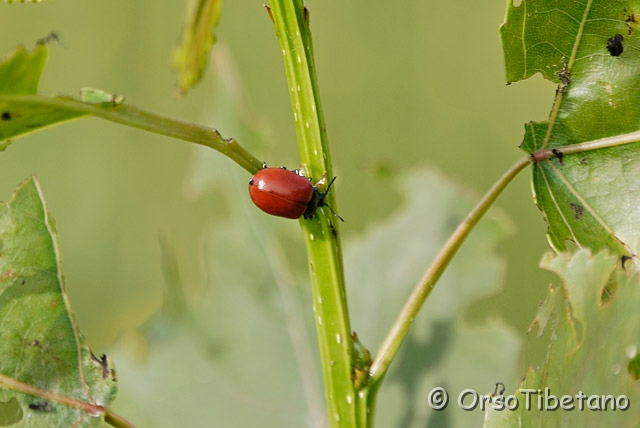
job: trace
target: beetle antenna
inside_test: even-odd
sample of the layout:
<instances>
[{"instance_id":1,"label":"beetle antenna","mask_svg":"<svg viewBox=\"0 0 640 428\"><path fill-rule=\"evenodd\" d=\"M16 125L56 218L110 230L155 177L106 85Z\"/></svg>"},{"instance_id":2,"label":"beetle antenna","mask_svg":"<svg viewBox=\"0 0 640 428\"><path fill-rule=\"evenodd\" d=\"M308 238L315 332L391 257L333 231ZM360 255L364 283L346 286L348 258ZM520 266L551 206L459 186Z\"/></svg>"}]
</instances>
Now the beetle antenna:
<instances>
[{"instance_id":1,"label":"beetle antenna","mask_svg":"<svg viewBox=\"0 0 640 428\"><path fill-rule=\"evenodd\" d=\"M329 191L332 185L336 179L338 177L334 176L327 187L326 191L324 193L322 203L323 206L327 206L330 210L334 216L341 220L343 223L344 221L344 220L341 216L337 214L329 204L325 203L324 202L324 197Z\"/></svg>"},{"instance_id":2,"label":"beetle antenna","mask_svg":"<svg viewBox=\"0 0 640 428\"><path fill-rule=\"evenodd\" d=\"M334 211L332 207L328 204L324 203L324 206L328 207L334 216L341 220L343 223L344 221L344 219Z\"/></svg>"},{"instance_id":3,"label":"beetle antenna","mask_svg":"<svg viewBox=\"0 0 640 428\"><path fill-rule=\"evenodd\" d=\"M328 193L332 185L336 179L338 177L334 176L333 179L332 179L327 187L326 191L324 192L325 194Z\"/></svg>"}]
</instances>

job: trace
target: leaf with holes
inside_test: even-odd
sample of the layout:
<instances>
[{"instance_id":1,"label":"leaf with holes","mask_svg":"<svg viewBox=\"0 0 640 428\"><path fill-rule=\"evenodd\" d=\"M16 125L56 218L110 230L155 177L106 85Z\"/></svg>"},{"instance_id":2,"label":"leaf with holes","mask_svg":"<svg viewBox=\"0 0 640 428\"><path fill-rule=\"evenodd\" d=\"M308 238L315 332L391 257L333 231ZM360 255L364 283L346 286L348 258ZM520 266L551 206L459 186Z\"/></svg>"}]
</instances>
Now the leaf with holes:
<instances>
[{"instance_id":1,"label":"leaf with holes","mask_svg":"<svg viewBox=\"0 0 640 428\"><path fill-rule=\"evenodd\" d=\"M508 82L517 81L538 73L559 84L548 122L527 124L522 149L529 153L542 149L564 146L637 131L640 127L640 1L579 0L570 2L558 2L554 0L524 0L516 7L510 2L505 23L501 29ZM549 226L548 239L555 250L565 250L567 240L575 242L579 247L606 248L619 255L631 256L637 254L640 246L640 173L640 145L633 144L570 155L557 152L555 157L537 163L533 169L533 188L536 202L543 212Z\"/></svg>"},{"instance_id":2,"label":"leaf with holes","mask_svg":"<svg viewBox=\"0 0 640 428\"><path fill-rule=\"evenodd\" d=\"M16 427L101 427L105 408L114 399L116 390L115 372L111 362L106 356L95 356L84 344L74 320L66 295L54 222L47 210L39 183L33 177L19 187L10 202L0 204L0 318L2 325L0 332L0 425Z\"/></svg>"},{"instance_id":3,"label":"leaf with holes","mask_svg":"<svg viewBox=\"0 0 640 428\"><path fill-rule=\"evenodd\" d=\"M537 326L538 336L529 339L540 341L543 335L548 341L547 351L541 363L532 362L525 379L517 388L515 395L520 405L516 411L493 411L490 407L484 427L560 427L569 426L592 427L631 427L640 424L640 414L632 409L640 400L637 369L640 356L637 327L640 323L640 277L623 270L617 258L605 252L592 256L588 250L581 250L573 256L548 254L543 260L542 266L560 276L561 285L550 288L546 300L539 310L532 329ZM574 411L561 409L559 399L566 395L573 398L566 398L565 406L573 405ZM540 411L537 398L542 397L542 404L557 408ZM531 405L526 409L526 394L529 394ZM547 397L554 396L558 399L545 398L544 389L548 388Z\"/></svg>"}]
</instances>

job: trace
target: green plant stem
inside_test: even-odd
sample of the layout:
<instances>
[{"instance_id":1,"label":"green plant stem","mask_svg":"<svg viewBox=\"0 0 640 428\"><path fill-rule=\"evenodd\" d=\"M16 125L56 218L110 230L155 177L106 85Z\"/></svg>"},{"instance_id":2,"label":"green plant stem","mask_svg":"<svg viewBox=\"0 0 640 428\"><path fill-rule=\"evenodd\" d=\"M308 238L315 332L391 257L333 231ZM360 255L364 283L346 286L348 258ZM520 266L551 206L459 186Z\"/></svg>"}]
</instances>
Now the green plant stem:
<instances>
[{"instance_id":1,"label":"green plant stem","mask_svg":"<svg viewBox=\"0 0 640 428\"><path fill-rule=\"evenodd\" d=\"M559 152L565 155L595 150L640 142L640 131L629 133L611 137L606 137L601 139L580 143L559 147L552 149L542 149L533 153L531 156L532 160L536 162L554 157Z\"/></svg>"},{"instance_id":2,"label":"green plant stem","mask_svg":"<svg viewBox=\"0 0 640 428\"><path fill-rule=\"evenodd\" d=\"M316 327L318 337L330 426L336 428L356 428L357 402L352 377L352 361L353 349L344 282L344 276L338 223L327 210L321 209L312 220L300 219L308 254ZM321 181L320 185L327 185L326 178L332 178L330 157L315 71L311 35L308 25L309 14L301 0L270 0L271 13L282 52L289 87L301 161L301 171L308 176ZM328 196L328 201L336 210L334 189Z\"/></svg>"},{"instance_id":3,"label":"green plant stem","mask_svg":"<svg viewBox=\"0 0 640 428\"><path fill-rule=\"evenodd\" d=\"M429 267L414 289L377 353L370 368L370 384L375 385L382 381L392 360L396 355L415 317L435 286L438 280L458 250L469 234L511 180L533 160L529 157L525 157L516 162L493 186L478 203L452 234Z\"/></svg>"},{"instance_id":4,"label":"green plant stem","mask_svg":"<svg viewBox=\"0 0 640 428\"><path fill-rule=\"evenodd\" d=\"M215 129L165 116L138 108L124 103L114 106L104 106L86 103L70 98L35 95L0 95L0 101L17 104L37 105L71 111L83 114L91 115L117 123L162 135L180 139L209 147L222 153L230 158L252 174L262 168L263 163L248 152L234 138L226 139Z\"/></svg>"},{"instance_id":5,"label":"green plant stem","mask_svg":"<svg viewBox=\"0 0 640 428\"><path fill-rule=\"evenodd\" d=\"M105 416L105 422L114 427L119 428L137 428L133 424L114 412L109 409L106 409Z\"/></svg>"}]
</instances>

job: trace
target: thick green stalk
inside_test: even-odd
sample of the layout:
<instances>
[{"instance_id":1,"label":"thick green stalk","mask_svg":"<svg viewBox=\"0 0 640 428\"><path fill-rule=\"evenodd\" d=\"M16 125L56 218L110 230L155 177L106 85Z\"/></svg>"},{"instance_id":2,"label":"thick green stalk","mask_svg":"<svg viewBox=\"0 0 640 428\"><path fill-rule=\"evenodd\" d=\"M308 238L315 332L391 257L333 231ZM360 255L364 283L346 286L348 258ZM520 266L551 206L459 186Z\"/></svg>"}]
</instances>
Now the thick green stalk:
<instances>
[{"instance_id":1,"label":"thick green stalk","mask_svg":"<svg viewBox=\"0 0 640 428\"><path fill-rule=\"evenodd\" d=\"M352 378L352 360L353 350L344 283L344 277L339 235L339 224L329 211L322 209L312 220L300 220L305 237L313 294L313 301L325 386L329 422L331 427L356 427L356 396ZM290 93L301 161L301 171L325 187L332 177L330 158L315 72L311 35L308 25L309 15L301 0L270 0L271 12L283 56ZM335 188L328 194L328 202L335 209Z\"/></svg>"}]
</instances>

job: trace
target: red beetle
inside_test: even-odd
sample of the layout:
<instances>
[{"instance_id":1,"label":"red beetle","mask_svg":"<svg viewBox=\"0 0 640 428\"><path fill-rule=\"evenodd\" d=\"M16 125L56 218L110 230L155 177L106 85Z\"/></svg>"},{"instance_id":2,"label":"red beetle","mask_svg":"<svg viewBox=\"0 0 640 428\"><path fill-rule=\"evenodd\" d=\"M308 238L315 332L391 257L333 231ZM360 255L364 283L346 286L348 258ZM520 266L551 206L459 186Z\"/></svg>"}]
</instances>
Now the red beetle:
<instances>
[{"instance_id":1,"label":"red beetle","mask_svg":"<svg viewBox=\"0 0 640 428\"><path fill-rule=\"evenodd\" d=\"M326 206L333 210L324 200L335 178L330 182L326 192L321 192L317 187L312 185L309 179L302 176L296 172L281 168L265 168L254 175L249 182L249 190L250 196L255 205L263 211L272 215L292 219L296 219L302 216L306 219L312 218L319 207Z\"/></svg>"}]
</instances>

